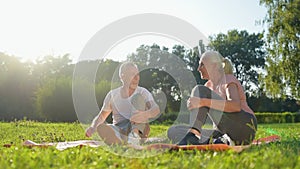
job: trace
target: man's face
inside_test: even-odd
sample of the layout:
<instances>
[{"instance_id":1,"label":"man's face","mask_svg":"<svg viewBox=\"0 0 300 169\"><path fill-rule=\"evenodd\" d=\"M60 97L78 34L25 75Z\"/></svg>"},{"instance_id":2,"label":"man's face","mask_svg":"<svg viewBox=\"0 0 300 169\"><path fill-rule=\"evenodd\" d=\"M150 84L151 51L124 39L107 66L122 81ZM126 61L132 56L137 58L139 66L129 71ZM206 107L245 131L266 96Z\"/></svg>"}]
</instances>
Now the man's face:
<instances>
[{"instance_id":1,"label":"man's face","mask_svg":"<svg viewBox=\"0 0 300 169\"><path fill-rule=\"evenodd\" d=\"M129 66L123 73L121 77L122 80L125 87L126 86L130 88L128 89L136 89L139 83L140 78L138 69L137 68L133 66Z\"/></svg>"}]
</instances>

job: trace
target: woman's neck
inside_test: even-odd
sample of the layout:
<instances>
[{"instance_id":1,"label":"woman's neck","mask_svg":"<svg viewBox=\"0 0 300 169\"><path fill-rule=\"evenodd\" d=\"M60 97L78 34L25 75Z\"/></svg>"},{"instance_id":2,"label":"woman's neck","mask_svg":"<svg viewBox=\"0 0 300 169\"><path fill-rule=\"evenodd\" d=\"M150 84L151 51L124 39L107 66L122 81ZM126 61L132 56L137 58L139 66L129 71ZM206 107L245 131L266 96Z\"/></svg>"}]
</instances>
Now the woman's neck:
<instances>
[{"instance_id":1,"label":"woman's neck","mask_svg":"<svg viewBox=\"0 0 300 169\"><path fill-rule=\"evenodd\" d=\"M225 75L226 74L220 73L218 74L217 74L213 77L215 78L211 78L211 83L212 81L213 86L218 86L220 82L223 78Z\"/></svg>"}]
</instances>

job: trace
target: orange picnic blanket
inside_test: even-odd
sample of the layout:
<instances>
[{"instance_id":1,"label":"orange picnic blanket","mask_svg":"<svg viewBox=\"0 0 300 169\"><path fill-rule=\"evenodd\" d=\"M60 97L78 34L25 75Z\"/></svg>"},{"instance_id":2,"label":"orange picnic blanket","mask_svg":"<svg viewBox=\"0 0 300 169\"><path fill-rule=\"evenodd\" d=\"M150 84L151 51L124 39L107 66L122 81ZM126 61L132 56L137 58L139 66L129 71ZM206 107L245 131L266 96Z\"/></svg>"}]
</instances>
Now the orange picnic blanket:
<instances>
[{"instance_id":1,"label":"orange picnic blanket","mask_svg":"<svg viewBox=\"0 0 300 169\"><path fill-rule=\"evenodd\" d=\"M139 150L198 150L209 151L207 150L214 151L221 151L232 150L237 152L241 152L243 150L248 148L253 145L257 145L266 144L268 143L280 141L280 136L276 135L272 135L266 137L257 139L253 141L251 145L235 146L230 146L226 144L217 144L195 145L179 145L173 144L159 143L147 145L127 145L130 147ZM50 143L37 143L30 140L26 140L23 144L24 146L29 147L47 147L52 146L56 147L56 149L60 150L64 150L68 148L80 146L79 147L85 146L96 147L104 146L106 145L103 141L89 140L68 141L64 142ZM13 145L6 144L5 147L9 147Z\"/></svg>"}]
</instances>

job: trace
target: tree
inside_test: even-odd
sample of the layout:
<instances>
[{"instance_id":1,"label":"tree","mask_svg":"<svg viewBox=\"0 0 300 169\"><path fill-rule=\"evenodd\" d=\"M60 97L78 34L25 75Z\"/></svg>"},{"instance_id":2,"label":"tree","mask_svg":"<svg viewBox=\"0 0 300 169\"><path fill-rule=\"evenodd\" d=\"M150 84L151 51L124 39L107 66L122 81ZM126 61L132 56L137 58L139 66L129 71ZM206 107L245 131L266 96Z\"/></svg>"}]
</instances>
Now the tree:
<instances>
[{"instance_id":1,"label":"tree","mask_svg":"<svg viewBox=\"0 0 300 169\"><path fill-rule=\"evenodd\" d=\"M70 58L69 54L66 54L62 56L53 56L49 55L42 58L36 60L36 63L32 65L32 74L37 80L40 84L45 82L49 79L47 78L54 78L58 76L72 76L74 67L72 66L75 66L71 63L72 61Z\"/></svg>"},{"instance_id":2,"label":"tree","mask_svg":"<svg viewBox=\"0 0 300 169\"><path fill-rule=\"evenodd\" d=\"M266 68L267 74L264 78L265 88L269 95L273 97L285 97L287 94L294 98L299 99L300 97L300 93L298 89L300 88L300 0L260 0L261 5L266 6L268 12L264 21L268 26L267 37L267 49L268 53L267 60L267 64Z\"/></svg>"},{"instance_id":3,"label":"tree","mask_svg":"<svg viewBox=\"0 0 300 169\"><path fill-rule=\"evenodd\" d=\"M96 77L96 83L100 82L101 81L112 81L113 76L115 73L118 77L118 67L120 64L121 63L111 60L104 60L106 61L101 60L99 61L89 61L92 62L96 62L97 66L98 65ZM88 67L85 69L88 70ZM89 66L88 64L87 66Z\"/></svg>"},{"instance_id":4,"label":"tree","mask_svg":"<svg viewBox=\"0 0 300 169\"><path fill-rule=\"evenodd\" d=\"M135 63L139 66L141 79L140 80L140 85L146 88L153 93L154 92L160 92L164 93L168 101L169 106L165 110L161 110L167 112L174 109L174 107L169 105L174 102L174 98L171 94L171 90L172 86L176 86L174 83L174 79L166 71L170 68L166 65L169 55L168 49L164 47L164 51L159 48L161 47L156 44L150 45L152 46L146 45L142 45L136 49L136 52L128 55L127 60L131 61Z\"/></svg>"},{"instance_id":5,"label":"tree","mask_svg":"<svg viewBox=\"0 0 300 169\"><path fill-rule=\"evenodd\" d=\"M36 93L36 104L35 102L36 108L38 113L43 114L43 115L46 120L58 122L72 122L77 120L77 117L74 109L72 97L72 81L71 77L61 76L62 77L57 77L50 79L49 78L45 84L44 82L44 85L39 87Z\"/></svg>"},{"instance_id":6,"label":"tree","mask_svg":"<svg viewBox=\"0 0 300 169\"><path fill-rule=\"evenodd\" d=\"M36 117L33 113L33 105L32 107L34 92L36 86L31 75L30 76L30 71L27 63L22 63L17 57L8 55L4 53L0 53L0 112L0 118L4 120L22 119L23 117L32 118Z\"/></svg>"},{"instance_id":7,"label":"tree","mask_svg":"<svg viewBox=\"0 0 300 169\"><path fill-rule=\"evenodd\" d=\"M201 54L205 52L207 48L207 47L203 42L202 40L199 40L199 42L198 46L194 47L191 49L187 49L183 46L179 45L175 45L173 48L172 54L176 54L175 55L180 57L185 63L187 65L187 69L191 71L193 74L196 80L197 84L202 84L202 85L208 80L202 79L201 80L200 74L198 70L199 63Z\"/></svg>"},{"instance_id":8,"label":"tree","mask_svg":"<svg viewBox=\"0 0 300 169\"><path fill-rule=\"evenodd\" d=\"M149 90L154 92L154 98L156 94L160 95L165 95L167 102L167 107L166 112L171 111L179 111L181 105L180 105L183 95L189 94L192 88L193 82L189 83L189 80L193 79L193 76L185 76L183 72L190 72L187 67L183 60L186 53L186 49L182 46L174 45L172 53L169 53L167 48L163 47L162 49L156 44L151 45L153 46L142 45L137 49L135 53L130 54L127 59L138 64L141 71L141 77L140 84L145 87ZM181 85L185 88L190 88L190 90L182 91L179 89L179 85ZM181 83L185 81L185 84Z\"/></svg>"},{"instance_id":9,"label":"tree","mask_svg":"<svg viewBox=\"0 0 300 169\"><path fill-rule=\"evenodd\" d=\"M265 62L265 52L263 48L264 42L262 33L254 33L250 34L244 30L242 31L232 30L225 34L221 33L210 37L211 42L209 47L219 52L225 57L229 58L232 62L235 70L235 74L242 84L246 92L250 94L255 91L250 87L256 86L255 88L259 87L259 83L258 78L259 75L257 71L261 68L264 68Z\"/></svg>"}]
</instances>

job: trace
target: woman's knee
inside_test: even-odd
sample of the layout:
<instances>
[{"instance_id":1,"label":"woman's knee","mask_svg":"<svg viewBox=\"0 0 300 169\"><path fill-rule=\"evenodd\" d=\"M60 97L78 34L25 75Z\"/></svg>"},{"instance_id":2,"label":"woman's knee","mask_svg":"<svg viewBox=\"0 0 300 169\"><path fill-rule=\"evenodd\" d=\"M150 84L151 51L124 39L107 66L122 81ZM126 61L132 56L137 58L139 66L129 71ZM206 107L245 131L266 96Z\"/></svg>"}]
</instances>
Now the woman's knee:
<instances>
[{"instance_id":1,"label":"woman's knee","mask_svg":"<svg viewBox=\"0 0 300 169\"><path fill-rule=\"evenodd\" d=\"M176 127L177 129L177 126L172 126L167 130L167 134L168 138L172 140L172 137L173 139L176 135L177 131Z\"/></svg>"},{"instance_id":2,"label":"woman's knee","mask_svg":"<svg viewBox=\"0 0 300 169\"><path fill-rule=\"evenodd\" d=\"M198 97L203 97L209 94L210 93L211 93L210 89L203 85L198 85L196 86L192 89L191 96Z\"/></svg>"},{"instance_id":3,"label":"woman's knee","mask_svg":"<svg viewBox=\"0 0 300 169\"><path fill-rule=\"evenodd\" d=\"M189 126L181 125L174 125L176 126L172 126L168 129L167 134L168 138L174 143L176 143L180 141L186 134L190 128Z\"/></svg>"}]
</instances>

